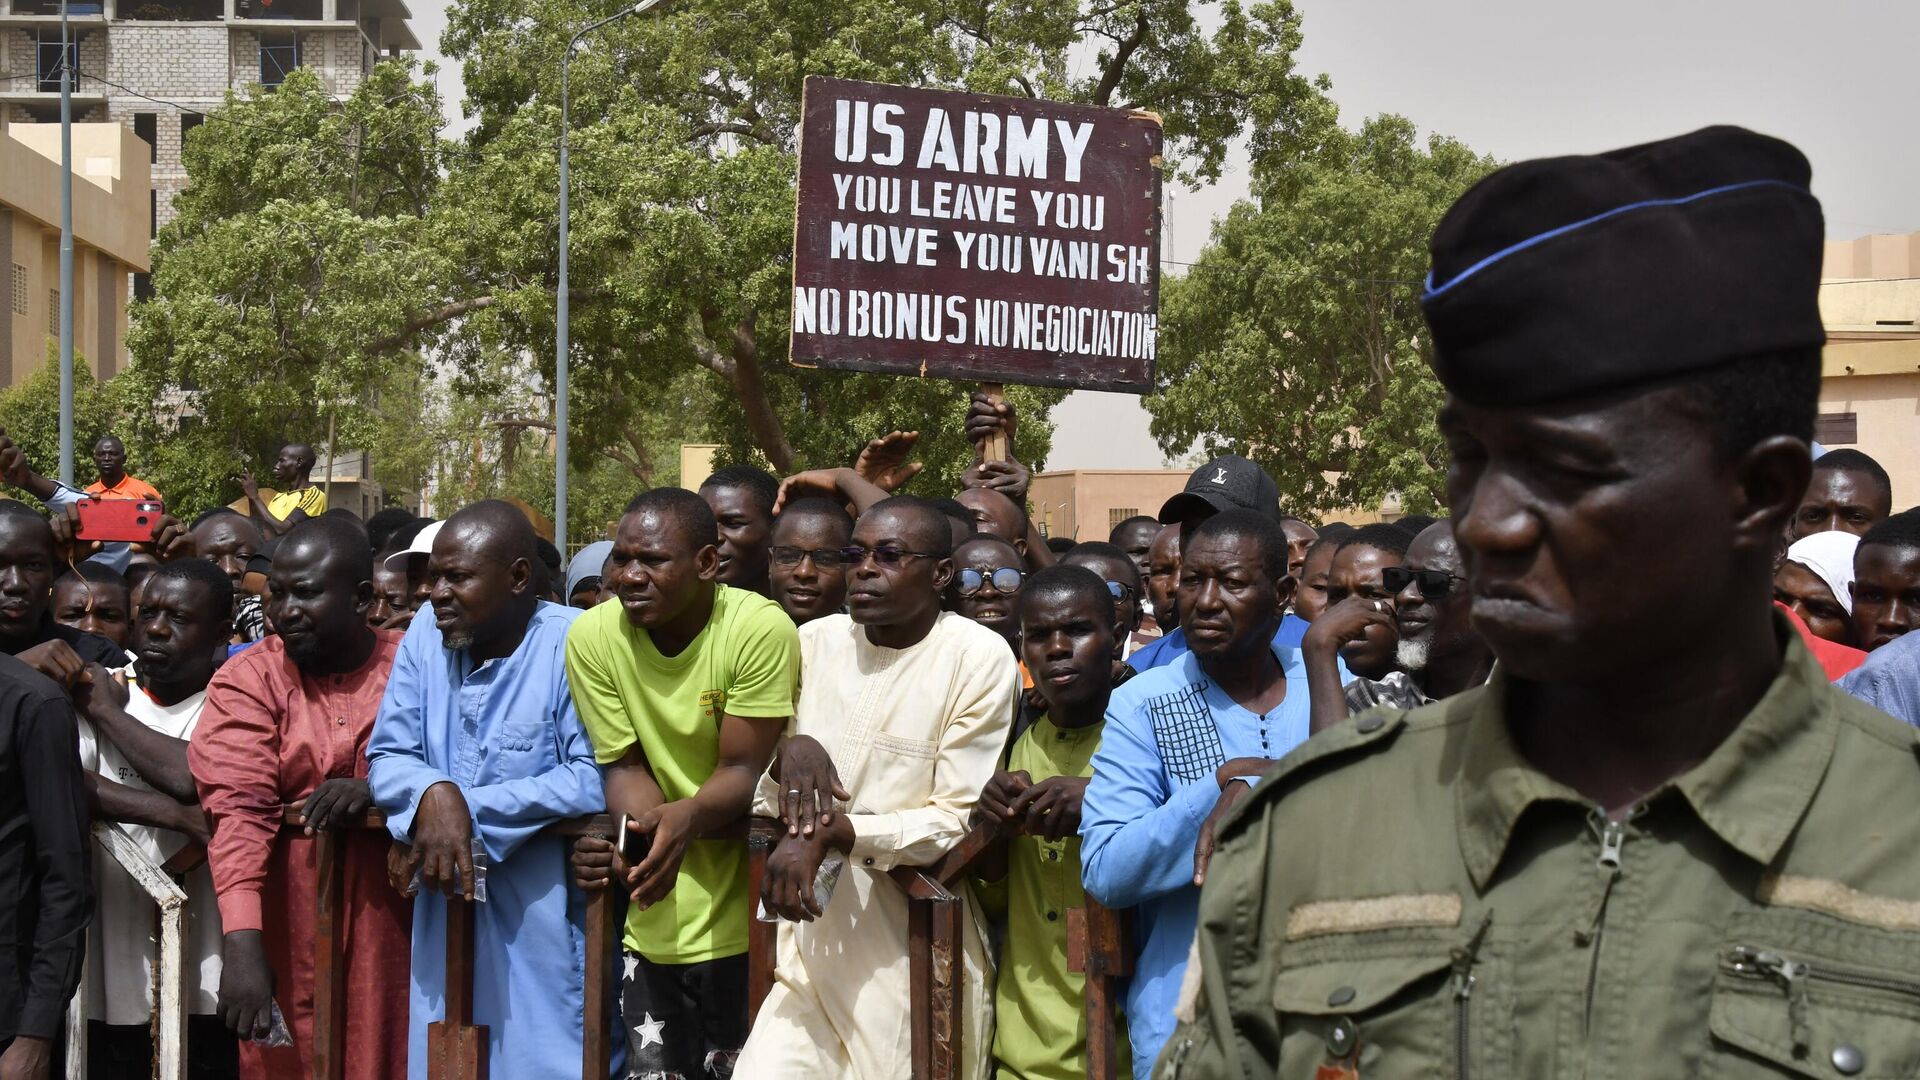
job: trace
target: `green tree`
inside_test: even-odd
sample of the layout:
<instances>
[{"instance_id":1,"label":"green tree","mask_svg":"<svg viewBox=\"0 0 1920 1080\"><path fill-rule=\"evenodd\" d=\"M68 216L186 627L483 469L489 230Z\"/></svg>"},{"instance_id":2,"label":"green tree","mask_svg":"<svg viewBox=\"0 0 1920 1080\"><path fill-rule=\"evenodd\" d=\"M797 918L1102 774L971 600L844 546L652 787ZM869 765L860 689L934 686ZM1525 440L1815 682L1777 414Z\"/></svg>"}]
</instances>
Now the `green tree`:
<instances>
[{"instance_id":1,"label":"green tree","mask_svg":"<svg viewBox=\"0 0 1920 1080\"><path fill-rule=\"evenodd\" d=\"M922 431L927 490L951 482L968 457L962 426L967 386L797 369L785 363L790 299L795 135L804 77L815 74L1153 109L1163 117L1176 174L1191 179L1215 177L1233 137L1251 127L1283 125L1312 88L1292 73L1298 21L1286 3L1190 5L1184 0L1041 0L1007 4L985 0L683 0L647 16L613 24L584 46L572 65L573 185L571 272L575 420L588 445L609 445L626 418L659 410L680 373L693 369L721 387L726 405L712 419L728 460L758 458L778 470L848 461L866 438L894 426ZM452 9L443 49L464 64L473 161L448 176L445 206L458 220L456 265L490 266L485 304L475 309L452 348L551 354L557 173L552 147L559 120L559 61L570 31L618 7L567 0L470 0ZM1013 397L1026 419L1022 455L1042 459L1051 436L1046 414L1061 393L1019 387ZM1219 28L1208 34L1194 12L1214 7Z\"/></svg>"},{"instance_id":2,"label":"green tree","mask_svg":"<svg viewBox=\"0 0 1920 1080\"><path fill-rule=\"evenodd\" d=\"M59 459L60 380L57 344L49 339L46 361L25 379L0 391L0 427L22 451L26 461L44 476L55 477ZM95 441L115 430L117 411L113 384L98 382L84 356L76 352L74 362L74 425L73 432L75 483L83 487L95 479L90 454ZM138 461L129 460L129 469L140 476Z\"/></svg>"},{"instance_id":3,"label":"green tree","mask_svg":"<svg viewBox=\"0 0 1920 1080\"><path fill-rule=\"evenodd\" d=\"M895 427L922 431L920 491L948 490L971 454L961 430L969 387L934 381L801 370L787 363L795 134L804 77L820 74L1151 109L1164 118L1170 175L1191 182L1217 177L1229 145L1244 132L1258 148L1296 128L1315 91L1292 71L1299 21L1288 2L1191 4L1184 0L748 0L681 0L656 14L612 24L581 49L572 68L571 439L576 474L603 458L645 484L679 441L715 441L725 461L759 461L779 471L850 461L867 438ZM230 498L232 473L289 433L318 440L329 417L353 433L407 395L389 381L440 377L420 356L447 362L457 394L488 386L504 355L527 367L511 413L441 409L440 420L491 425L491 430L419 428L438 447L486 446L516 476L536 448L492 433L552 430L559 58L570 31L617 9L608 0L466 0L452 9L443 48L463 64L474 131L458 146L438 138L438 101L409 61L382 63L345 102L331 102L311 75L296 72L275 92L231 96L190 139L184 157L192 180L157 248L154 301L139 310L129 399L177 402L142 424L142 443L192 477L195 489ZM1009 388L1023 419L1021 455L1037 467L1045 457L1058 390ZM458 473L417 458L401 471ZM569 523L578 536L598 526L591 517Z\"/></svg>"},{"instance_id":4,"label":"green tree","mask_svg":"<svg viewBox=\"0 0 1920 1080\"><path fill-rule=\"evenodd\" d=\"M1431 350L1418 304L1430 236L1444 210L1494 163L1454 140L1434 135L1422 146L1410 121L1392 115L1369 119L1357 133L1339 128L1331 102L1322 102L1316 119L1253 158L1253 198L1240 201L1215 225L1211 241L1183 279L1163 282L1160 349L1155 394L1147 399L1154 437L1170 455L1200 441L1209 453L1239 453L1257 460L1275 477L1289 510L1300 513L1370 507L1397 492L1407 512L1430 512L1442 503L1445 459L1434 417L1442 392L1430 369Z\"/></svg>"},{"instance_id":5,"label":"green tree","mask_svg":"<svg viewBox=\"0 0 1920 1080\"><path fill-rule=\"evenodd\" d=\"M182 159L193 181L175 200L177 216L162 233L154 250L154 298L134 310L125 400L157 404L128 414L138 450L156 460L170 485L202 506L227 502L239 493L234 477L245 466L261 467L284 440L299 439L321 445L330 420L348 429L378 406L378 389L398 377L423 378L420 360L402 349L431 342L412 324L422 299L440 296L452 271L429 236L427 212L441 179L440 104L429 82L414 81L411 62L380 63L348 99L335 103L312 72L298 69L274 92L235 93L186 143ZM385 424L410 419L386 414Z\"/></svg>"}]
</instances>

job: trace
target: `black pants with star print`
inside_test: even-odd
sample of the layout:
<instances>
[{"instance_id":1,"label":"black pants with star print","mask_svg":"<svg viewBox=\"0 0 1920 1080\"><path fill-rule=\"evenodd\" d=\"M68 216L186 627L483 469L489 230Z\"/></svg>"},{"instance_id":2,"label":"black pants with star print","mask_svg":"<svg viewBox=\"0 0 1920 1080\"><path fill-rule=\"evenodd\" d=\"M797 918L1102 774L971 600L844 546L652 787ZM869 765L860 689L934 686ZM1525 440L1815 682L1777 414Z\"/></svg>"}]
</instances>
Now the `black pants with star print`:
<instances>
[{"instance_id":1,"label":"black pants with star print","mask_svg":"<svg viewBox=\"0 0 1920 1080\"><path fill-rule=\"evenodd\" d=\"M692 964L657 964L634 952L625 952L621 1005L629 1046L627 1062L631 1080L730 1080L747 1034L747 958L745 954Z\"/></svg>"}]
</instances>

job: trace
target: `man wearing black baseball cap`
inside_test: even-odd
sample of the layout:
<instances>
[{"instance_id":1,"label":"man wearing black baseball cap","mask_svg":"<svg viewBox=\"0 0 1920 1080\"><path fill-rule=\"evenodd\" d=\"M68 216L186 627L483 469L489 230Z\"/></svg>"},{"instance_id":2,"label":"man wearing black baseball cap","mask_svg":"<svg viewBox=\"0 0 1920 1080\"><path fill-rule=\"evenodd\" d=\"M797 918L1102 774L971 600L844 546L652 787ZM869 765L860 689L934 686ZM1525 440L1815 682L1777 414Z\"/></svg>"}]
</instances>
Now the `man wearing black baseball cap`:
<instances>
[{"instance_id":1,"label":"man wearing black baseball cap","mask_svg":"<svg viewBox=\"0 0 1920 1080\"><path fill-rule=\"evenodd\" d=\"M1183 542L1201 522L1219 512L1236 509L1253 511L1281 521L1278 487L1270 475L1254 461L1234 454L1214 458L1192 473L1183 491L1166 500L1158 514L1159 522L1180 525ZM1135 651L1127 661L1138 672L1172 663L1189 651L1184 630L1174 626L1163 637ZM1305 634L1308 623L1289 611L1282 619L1273 640L1274 646L1297 651ZM1341 674L1343 683L1350 677L1342 665Z\"/></svg>"},{"instance_id":2,"label":"man wearing black baseball cap","mask_svg":"<svg viewBox=\"0 0 1920 1080\"><path fill-rule=\"evenodd\" d=\"M1280 519L1279 495L1276 483L1262 467L1247 458L1234 455L1213 458L1191 475L1182 492L1168 499L1159 510L1158 519L1162 524L1181 524L1186 533L1201 521L1215 513L1231 509L1250 510Z\"/></svg>"},{"instance_id":3,"label":"man wearing black baseball cap","mask_svg":"<svg viewBox=\"0 0 1920 1080\"><path fill-rule=\"evenodd\" d=\"M1524 162L1495 172L1464 195L1438 226L1423 303L1447 400L1438 419L1449 449L1448 498L1471 595L1471 618L1500 665L1486 686L1413 711L1371 710L1322 732L1283 763L1219 825L1215 867L1203 894L1193 988L1160 1069L1207 1075L1369 1076L1910 1075L1920 1054L1913 972L1920 964L1920 817L1888 808L1920 806L1914 730L1838 692L1770 600L1772 554L1807 485L1824 334L1817 304L1824 230L1806 159L1790 144L1733 127L1713 129L1599 155Z\"/></svg>"}]
</instances>

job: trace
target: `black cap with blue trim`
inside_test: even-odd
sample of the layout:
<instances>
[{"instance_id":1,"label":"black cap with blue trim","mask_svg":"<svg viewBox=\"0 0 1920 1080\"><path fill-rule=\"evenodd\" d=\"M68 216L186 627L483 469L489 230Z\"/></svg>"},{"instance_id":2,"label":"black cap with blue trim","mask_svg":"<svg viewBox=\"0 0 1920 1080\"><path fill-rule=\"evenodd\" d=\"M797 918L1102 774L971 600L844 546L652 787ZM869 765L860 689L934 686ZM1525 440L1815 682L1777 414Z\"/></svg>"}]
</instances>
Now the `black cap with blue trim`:
<instances>
[{"instance_id":1,"label":"black cap with blue trim","mask_svg":"<svg viewBox=\"0 0 1920 1080\"><path fill-rule=\"evenodd\" d=\"M1467 191L1444 216L1431 241L1432 266L1421 303L1434 337L1436 374L1451 393L1477 405L1519 405L1587 394L1685 373L1749 355L1807 348L1813 364L1824 338L1817 300L1824 236L1822 209L1809 190L1810 166L1798 149L1781 140L1725 126L1608 153L1526 161L1496 171Z\"/></svg>"}]
</instances>

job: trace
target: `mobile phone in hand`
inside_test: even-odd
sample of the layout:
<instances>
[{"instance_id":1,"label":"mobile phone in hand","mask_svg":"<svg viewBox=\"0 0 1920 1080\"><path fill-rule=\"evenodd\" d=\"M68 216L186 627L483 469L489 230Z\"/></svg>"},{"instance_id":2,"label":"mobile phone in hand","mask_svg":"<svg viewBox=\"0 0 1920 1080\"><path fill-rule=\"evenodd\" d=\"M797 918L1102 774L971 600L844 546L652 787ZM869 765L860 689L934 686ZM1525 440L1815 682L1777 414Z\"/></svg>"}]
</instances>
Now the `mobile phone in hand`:
<instances>
[{"instance_id":1,"label":"mobile phone in hand","mask_svg":"<svg viewBox=\"0 0 1920 1080\"><path fill-rule=\"evenodd\" d=\"M88 498L76 503L77 523L74 538L84 541L145 543L153 540L153 531L164 511L161 502L150 500L105 500Z\"/></svg>"},{"instance_id":2,"label":"mobile phone in hand","mask_svg":"<svg viewBox=\"0 0 1920 1080\"><path fill-rule=\"evenodd\" d=\"M622 814L619 818L616 845L621 858L629 868L636 866L644 860L650 849L650 835L630 831L629 822L633 820L632 815Z\"/></svg>"}]
</instances>

